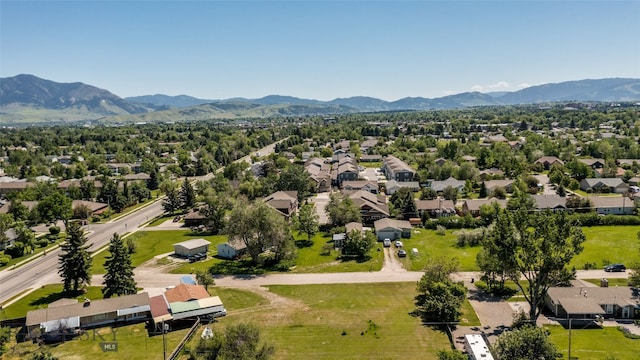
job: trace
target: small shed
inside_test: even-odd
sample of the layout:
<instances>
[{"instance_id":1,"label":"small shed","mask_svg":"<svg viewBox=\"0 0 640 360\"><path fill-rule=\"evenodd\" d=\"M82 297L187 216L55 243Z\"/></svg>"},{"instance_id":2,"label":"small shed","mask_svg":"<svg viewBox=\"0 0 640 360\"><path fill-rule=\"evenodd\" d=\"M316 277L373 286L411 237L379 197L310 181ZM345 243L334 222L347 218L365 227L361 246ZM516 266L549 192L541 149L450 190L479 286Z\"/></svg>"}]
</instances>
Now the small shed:
<instances>
[{"instance_id":1,"label":"small shed","mask_svg":"<svg viewBox=\"0 0 640 360\"><path fill-rule=\"evenodd\" d=\"M209 249L210 242L204 239L200 238L198 239L194 239L174 244L174 251L176 255L186 257L200 253L208 253Z\"/></svg>"},{"instance_id":2,"label":"small shed","mask_svg":"<svg viewBox=\"0 0 640 360\"><path fill-rule=\"evenodd\" d=\"M217 256L228 259L233 259L242 255L246 250L246 244L241 240L237 239L217 245Z\"/></svg>"}]
</instances>

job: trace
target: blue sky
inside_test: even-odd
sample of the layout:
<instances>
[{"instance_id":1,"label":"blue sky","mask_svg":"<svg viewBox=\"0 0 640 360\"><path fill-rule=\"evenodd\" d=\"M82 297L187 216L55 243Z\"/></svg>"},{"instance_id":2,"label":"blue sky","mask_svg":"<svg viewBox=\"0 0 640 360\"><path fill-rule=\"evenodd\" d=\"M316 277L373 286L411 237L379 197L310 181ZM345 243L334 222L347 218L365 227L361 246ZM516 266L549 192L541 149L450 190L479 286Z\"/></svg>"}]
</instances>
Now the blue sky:
<instances>
[{"instance_id":1,"label":"blue sky","mask_svg":"<svg viewBox=\"0 0 640 360\"><path fill-rule=\"evenodd\" d=\"M340 97L371 96L391 101L408 96L436 97L467 91L511 91L531 85L589 78L622 77L640 78L640 1L286 1L75 1L0 1L0 78L27 73L58 82L82 82L106 89L122 97L160 93L171 95L185 94L208 99L239 97L255 98L273 94L328 100Z\"/></svg>"}]
</instances>

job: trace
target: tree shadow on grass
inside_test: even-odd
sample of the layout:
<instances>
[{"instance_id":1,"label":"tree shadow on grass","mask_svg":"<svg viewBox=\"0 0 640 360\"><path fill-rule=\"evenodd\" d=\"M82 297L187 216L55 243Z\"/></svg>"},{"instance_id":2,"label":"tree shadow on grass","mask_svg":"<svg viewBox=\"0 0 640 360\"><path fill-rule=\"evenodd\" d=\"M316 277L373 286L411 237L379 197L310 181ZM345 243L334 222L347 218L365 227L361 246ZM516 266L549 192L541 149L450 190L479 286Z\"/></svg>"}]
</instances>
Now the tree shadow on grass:
<instances>
[{"instance_id":1,"label":"tree shadow on grass","mask_svg":"<svg viewBox=\"0 0 640 360\"><path fill-rule=\"evenodd\" d=\"M296 240L295 243L296 247L300 249L303 248L313 247L314 242L310 240Z\"/></svg>"},{"instance_id":2,"label":"tree shadow on grass","mask_svg":"<svg viewBox=\"0 0 640 360\"><path fill-rule=\"evenodd\" d=\"M47 305L58 300L65 298L71 298L73 299L85 293L83 290L79 290L74 292L75 291L65 292L63 291L49 294L45 296L35 299L28 304L31 306L38 306Z\"/></svg>"},{"instance_id":3,"label":"tree shadow on grass","mask_svg":"<svg viewBox=\"0 0 640 360\"><path fill-rule=\"evenodd\" d=\"M338 261L339 260L344 263L347 262L364 263L372 259L372 257L368 255L363 257L355 256L342 255L338 257Z\"/></svg>"}]
</instances>

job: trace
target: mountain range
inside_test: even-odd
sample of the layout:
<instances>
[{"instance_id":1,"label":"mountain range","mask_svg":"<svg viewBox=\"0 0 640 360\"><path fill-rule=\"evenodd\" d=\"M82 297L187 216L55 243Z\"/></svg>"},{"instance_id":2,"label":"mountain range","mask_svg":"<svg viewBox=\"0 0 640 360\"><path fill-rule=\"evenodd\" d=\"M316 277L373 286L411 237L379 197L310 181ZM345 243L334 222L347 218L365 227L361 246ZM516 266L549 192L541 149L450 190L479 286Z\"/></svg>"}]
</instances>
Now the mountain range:
<instances>
[{"instance_id":1,"label":"mountain range","mask_svg":"<svg viewBox=\"0 0 640 360\"><path fill-rule=\"evenodd\" d=\"M59 83L24 74L0 79L0 123L6 124L56 122L67 122L89 120L138 122L249 118L263 118L277 116L327 115L345 113L414 110L449 109L484 106L528 104L575 101L620 102L640 101L640 79L626 78L587 79L534 86L512 92L498 92L490 93L468 92L437 98L409 97L390 102L375 98L360 96L323 101L278 95L271 95L257 99L236 98L223 100L201 99L185 95L171 96L161 94L122 98L106 90L82 83Z\"/></svg>"}]
</instances>

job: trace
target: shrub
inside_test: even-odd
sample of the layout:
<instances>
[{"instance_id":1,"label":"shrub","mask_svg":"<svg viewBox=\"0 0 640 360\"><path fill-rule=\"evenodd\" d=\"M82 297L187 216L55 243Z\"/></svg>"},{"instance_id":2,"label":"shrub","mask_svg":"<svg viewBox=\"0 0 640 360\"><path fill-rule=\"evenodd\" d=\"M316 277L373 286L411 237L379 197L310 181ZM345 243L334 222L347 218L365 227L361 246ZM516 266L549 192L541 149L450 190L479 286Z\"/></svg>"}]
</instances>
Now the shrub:
<instances>
[{"instance_id":1,"label":"shrub","mask_svg":"<svg viewBox=\"0 0 640 360\"><path fill-rule=\"evenodd\" d=\"M587 262L583 265L583 269L586 270L597 269L597 267L596 263L593 263Z\"/></svg>"},{"instance_id":2,"label":"shrub","mask_svg":"<svg viewBox=\"0 0 640 360\"><path fill-rule=\"evenodd\" d=\"M446 233L446 229L445 227L441 225L437 225L436 229L436 233L437 235L444 236Z\"/></svg>"},{"instance_id":3,"label":"shrub","mask_svg":"<svg viewBox=\"0 0 640 360\"><path fill-rule=\"evenodd\" d=\"M0 255L0 266L4 266L7 265L12 258L10 255Z\"/></svg>"},{"instance_id":4,"label":"shrub","mask_svg":"<svg viewBox=\"0 0 640 360\"><path fill-rule=\"evenodd\" d=\"M322 256L330 256L333 249L333 244L329 243L326 244L325 243L321 249L320 254Z\"/></svg>"},{"instance_id":5,"label":"shrub","mask_svg":"<svg viewBox=\"0 0 640 360\"><path fill-rule=\"evenodd\" d=\"M61 230L60 227L56 226L52 226L48 228L51 235L57 235L59 234Z\"/></svg>"},{"instance_id":6,"label":"shrub","mask_svg":"<svg viewBox=\"0 0 640 360\"><path fill-rule=\"evenodd\" d=\"M47 246L49 244L49 240L45 239L41 239L43 240L38 240L36 243L38 246L42 248Z\"/></svg>"}]
</instances>

